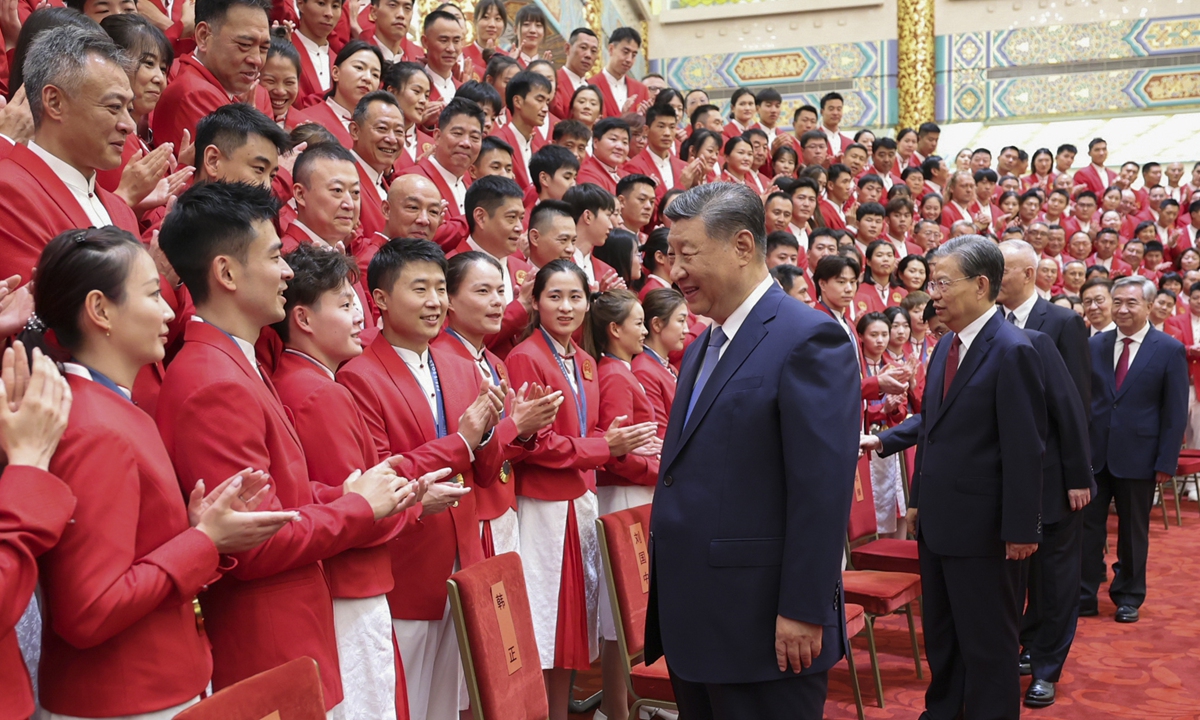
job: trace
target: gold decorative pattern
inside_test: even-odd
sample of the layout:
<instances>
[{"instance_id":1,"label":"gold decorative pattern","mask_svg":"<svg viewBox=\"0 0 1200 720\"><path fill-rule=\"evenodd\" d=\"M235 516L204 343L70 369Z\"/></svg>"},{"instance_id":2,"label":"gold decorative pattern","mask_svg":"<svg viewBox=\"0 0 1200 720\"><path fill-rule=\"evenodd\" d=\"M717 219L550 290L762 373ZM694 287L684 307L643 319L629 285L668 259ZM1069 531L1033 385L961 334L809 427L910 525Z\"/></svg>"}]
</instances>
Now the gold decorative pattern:
<instances>
[{"instance_id":1,"label":"gold decorative pattern","mask_svg":"<svg viewBox=\"0 0 1200 720\"><path fill-rule=\"evenodd\" d=\"M602 9L601 0L586 0L585 11L585 16L588 26L596 35L599 40L601 48L607 47L607 39L603 30L602 21ZM604 51L597 53L596 60L591 71L591 75L598 74L604 68Z\"/></svg>"},{"instance_id":2,"label":"gold decorative pattern","mask_svg":"<svg viewBox=\"0 0 1200 720\"><path fill-rule=\"evenodd\" d=\"M642 29L640 30L642 38L641 55L648 61L650 57L649 37L650 38L649 24L647 20L642 20L640 24Z\"/></svg>"},{"instance_id":3,"label":"gold decorative pattern","mask_svg":"<svg viewBox=\"0 0 1200 720\"><path fill-rule=\"evenodd\" d=\"M809 67L809 61L800 53L784 53L786 54L744 57L738 60L733 69L734 74L744 82L749 82L798 77L803 75Z\"/></svg>"},{"instance_id":4,"label":"gold decorative pattern","mask_svg":"<svg viewBox=\"0 0 1200 720\"><path fill-rule=\"evenodd\" d=\"M936 95L934 9L936 0L898 0L898 61L897 84L899 104L899 123L901 127L917 127L920 123L934 120Z\"/></svg>"},{"instance_id":5,"label":"gold decorative pattern","mask_svg":"<svg viewBox=\"0 0 1200 720\"><path fill-rule=\"evenodd\" d=\"M1170 20L1152 20L1148 22L1143 33L1143 38L1146 48L1153 52L1163 52L1200 49L1200 16L1186 19Z\"/></svg>"},{"instance_id":6,"label":"gold decorative pattern","mask_svg":"<svg viewBox=\"0 0 1200 720\"><path fill-rule=\"evenodd\" d=\"M1143 91L1148 99L1155 102L1172 102L1200 100L1200 72L1180 72L1153 76L1145 83Z\"/></svg>"}]
</instances>

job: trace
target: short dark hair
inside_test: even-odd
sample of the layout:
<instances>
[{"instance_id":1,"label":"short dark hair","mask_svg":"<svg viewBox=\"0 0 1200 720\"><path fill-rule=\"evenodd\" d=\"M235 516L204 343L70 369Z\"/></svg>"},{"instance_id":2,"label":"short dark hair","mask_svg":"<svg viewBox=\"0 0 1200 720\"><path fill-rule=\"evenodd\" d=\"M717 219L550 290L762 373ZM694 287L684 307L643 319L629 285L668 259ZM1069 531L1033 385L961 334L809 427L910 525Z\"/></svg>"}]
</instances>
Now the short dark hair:
<instances>
[{"instance_id":1,"label":"short dark hair","mask_svg":"<svg viewBox=\"0 0 1200 720\"><path fill-rule=\"evenodd\" d=\"M1090 289L1097 286L1104 287L1111 296L1113 286L1113 282L1106 277L1091 277L1080 287L1080 298ZM1103 266L1092 266L1095 267L1100 267L1104 270ZM1089 273L1093 268L1088 268Z\"/></svg>"},{"instance_id":2,"label":"short dark hair","mask_svg":"<svg viewBox=\"0 0 1200 720\"><path fill-rule=\"evenodd\" d=\"M246 262L248 249L257 236L252 225L258 222L276 220L280 204L268 187L244 183L206 182L195 185L180 195L174 207L164 220L159 235L159 243L169 262L188 289L197 305L204 303L209 297L208 277L213 260L220 255L232 256L240 262Z\"/></svg>"},{"instance_id":3,"label":"short dark hair","mask_svg":"<svg viewBox=\"0 0 1200 720\"><path fill-rule=\"evenodd\" d=\"M1105 140L1099 137L1095 137L1089 141L1088 146L1089 153L1096 145L1102 143L1107 144Z\"/></svg>"},{"instance_id":4,"label":"short dark hair","mask_svg":"<svg viewBox=\"0 0 1200 720\"><path fill-rule=\"evenodd\" d=\"M584 35L596 38L598 42L599 39L594 31L586 27L579 27L572 30L568 38L568 43L573 45L579 36Z\"/></svg>"},{"instance_id":5,"label":"short dark hair","mask_svg":"<svg viewBox=\"0 0 1200 720\"><path fill-rule=\"evenodd\" d=\"M860 220L868 216L886 217L886 210L882 204L874 202L860 204L856 212L856 219Z\"/></svg>"},{"instance_id":6,"label":"short dark hair","mask_svg":"<svg viewBox=\"0 0 1200 720\"><path fill-rule=\"evenodd\" d=\"M455 97L448 102L438 117L438 128L443 131L455 117L467 116L477 120L482 131L486 118L483 110L474 102L468 99Z\"/></svg>"},{"instance_id":7,"label":"short dark hair","mask_svg":"<svg viewBox=\"0 0 1200 720\"><path fill-rule=\"evenodd\" d=\"M674 107L667 104L661 104L655 103L648 108L645 114L645 124L648 126L652 124L660 117L669 117L674 121L678 121L678 114Z\"/></svg>"},{"instance_id":8,"label":"short dark hair","mask_svg":"<svg viewBox=\"0 0 1200 720\"><path fill-rule=\"evenodd\" d=\"M760 105L769 102L782 102L782 96L774 87L769 87L761 90L755 94L756 105Z\"/></svg>"},{"instance_id":9,"label":"short dark hair","mask_svg":"<svg viewBox=\"0 0 1200 720\"><path fill-rule=\"evenodd\" d=\"M295 275L288 282L284 295L285 301L285 318L272 326L286 344L289 340L289 319L292 309L298 306L314 307L325 293L339 289L346 281L357 282L359 272L357 264L353 257L340 252L333 252L310 243L304 243L283 257Z\"/></svg>"},{"instance_id":10,"label":"short dark hair","mask_svg":"<svg viewBox=\"0 0 1200 720\"><path fill-rule=\"evenodd\" d=\"M800 247L798 240L792 233L785 231L774 231L766 236L766 251L769 253L774 249L782 246L791 248L799 251Z\"/></svg>"},{"instance_id":11,"label":"short dark hair","mask_svg":"<svg viewBox=\"0 0 1200 720\"><path fill-rule=\"evenodd\" d=\"M381 88L386 89L391 88L398 92L407 86L408 82L419 73L428 78L423 66L419 63L407 61L387 63L382 72L381 79Z\"/></svg>"},{"instance_id":12,"label":"short dark hair","mask_svg":"<svg viewBox=\"0 0 1200 720\"><path fill-rule=\"evenodd\" d=\"M846 268L850 268L856 277L863 271L858 261L850 257L835 254L823 257L819 260L816 267L813 271L813 281L819 297L820 293L819 282L829 280L840 276Z\"/></svg>"},{"instance_id":13,"label":"short dark hair","mask_svg":"<svg viewBox=\"0 0 1200 720\"><path fill-rule=\"evenodd\" d=\"M834 183L842 174L851 174L849 167L841 163L832 163L828 169L827 174L827 182L830 184Z\"/></svg>"},{"instance_id":14,"label":"short dark hair","mask_svg":"<svg viewBox=\"0 0 1200 720\"><path fill-rule=\"evenodd\" d=\"M511 145L498 137L491 135L487 135L482 138L479 152L474 162L478 162L482 158L489 152L499 151L506 152L510 157L514 157L514 151Z\"/></svg>"},{"instance_id":15,"label":"short dark hair","mask_svg":"<svg viewBox=\"0 0 1200 720\"><path fill-rule=\"evenodd\" d=\"M545 16L542 10L533 3L528 3L520 8L517 12L514 19L513 24L517 28L526 23L537 23L544 27L547 25Z\"/></svg>"},{"instance_id":16,"label":"short dark hair","mask_svg":"<svg viewBox=\"0 0 1200 720\"><path fill-rule=\"evenodd\" d=\"M712 112L720 113L720 109L716 105L710 104L704 104L696 107L692 112L689 118L690 125L694 127L700 118Z\"/></svg>"},{"instance_id":17,"label":"short dark hair","mask_svg":"<svg viewBox=\"0 0 1200 720\"><path fill-rule=\"evenodd\" d=\"M822 131L818 130L811 130L802 134L800 138L799 143L802 149L806 148L810 142L819 141L827 145L828 147L828 139Z\"/></svg>"},{"instance_id":18,"label":"short dark hair","mask_svg":"<svg viewBox=\"0 0 1200 720\"><path fill-rule=\"evenodd\" d=\"M282 57L290 62L296 70L298 75L302 72L300 56L296 46L286 39L281 37L273 36L270 43L267 58L269 60L274 57ZM125 15L118 15L113 17L125 17Z\"/></svg>"},{"instance_id":19,"label":"short dark hair","mask_svg":"<svg viewBox=\"0 0 1200 720\"><path fill-rule=\"evenodd\" d=\"M828 92L820 98L819 105L821 110L823 111L828 103L835 100L845 103L842 95L837 92Z\"/></svg>"},{"instance_id":20,"label":"short dark hair","mask_svg":"<svg viewBox=\"0 0 1200 720\"><path fill-rule=\"evenodd\" d=\"M483 208L490 218L507 199L523 200L523 192L518 184L513 180L507 177L496 175L488 175L474 180L466 192L464 203L464 213L469 232L473 233L477 226L473 215L476 208Z\"/></svg>"},{"instance_id":21,"label":"short dark hair","mask_svg":"<svg viewBox=\"0 0 1200 720\"><path fill-rule=\"evenodd\" d=\"M942 157L934 155L928 157L921 163L920 168L923 177L927 180L931 180L934 173L939 169L940 165L943 161Z\"/></svg>"},{"instance_id":22,"label":"short dark hair","mask_svg":"<svg viewBox=\"0 0 1200 720\"><path fill-rule=\"evenodd\" d=\"M592 139L592 130L579 121L569 119L560 121L554 125L552 132L552 142L557 143L568 138L588 141Z\"/></svg>"},{"instance_id":23,"label":"short dark hair","mask_svg":"<svg viewBox=\"0 0 1200 720\"><path fill-rule=\"evenodd\" d=\"M924 122L918 127L917 131L918 139L934 133L940 134L940 127L934 122Z\"/></svg>"},{"instance_id":24,"label":"short dark hair","mask_svg":"<svg viewBox=\"0 0 1200 720\"><path fill-rule=\"evenodd\" d=\"M544 172L552 178L565 166L578 172L580 168L580 163L575 153L559 145L548 144L533 153L529 161L529 174L530 180L535 190L539 193L543 190L540 175Z\"/></svg>"},{"instance_id":25,"label":"short dark hair","mask_svg":"<svg viewBox=\"0 0 1200 720\"><path fill-rule=\"evenodd\" d=\"M590 211L595 214L601 211L615 212L616 208L615 197L604 188L591 183L580 183L567 190L562 200L570 206L573 219L577 224L585 212Z\"/></svg>"},{"instance_id":26,"label":"short dark hair","mask_svg":"<svg viewBox=\"0 0 1200 720\"><path fill-rule=\"evenodd\" d=\"M457 24L458 20L454 15L442 10L434 10L425 16L422 25L422 33L426 32L437 20L448 20Z\"/></svg>"},{"instance_id":27,"label":"short dark hair","mask_svg":"<svg viewBox=\"0 0 1200 720\"><path fill-rule=\"evenodd\" d=\"M199 165L207 148L214 145L227 157L247 142L252 135L261 136L270 142L281 155L291 149L290 139L285 131L263 113L251 105L242 103L232 103L219 108L197 122L195 140L195 156Z\"/></svg>"},{"instance_id":28,"label":"short dark hair","mask_svg":"<svg viewBox=\"0 0 1200 720\"><path fill-rule=\"evenodd\" d=\"M779 284L784 291L790 293L796 285L797 279L803 276L804 270L794 265L788 264L776 266L770 270L770 274Z\"/></svg>"},{"instance_id":29,"label":"short dark hair","mask_svg":"<svg viewBox=\"0 0 1200 720\"><path fill-rule=\"evenodd\" d=\"M1056 151L1056 156L1065 152L1068 152L1074 155L1078 153L1078 149L1074 144L1064 143L1059 146Z\"/></svg>"},{"instance_id":30,"label":"short dark hair","mask_svg":"<svg viewBox=\"0 0 1200 720\"><path fill-rule=\"evenodd\" d=\"M640 33L631 27L619 27L610 35L608 44L613 45L626 41L632 41L640 48L642 44L642 39Z\"/></svg>"},{"instance_id":31,"label":"short dark hair","mask_svg":"<svg viewBox=\"0 0 1200 720\"><path fill-rule=\"evenodd\" d=\"M723 240L730 238L744 229L751 233L760 258L765 256L766 244L764 207L758 196L745 185L725 182L716 182L702 185L686 191L672 202L665 212L666 216L673 221L700 219L708 235Z\"/></svg>"},{"instance_id":32,"label":"short dark hair","mask_svg":"<svg viewBox=\"0 0 1200 720\"><path fill-rule=\"evenodd\" d=\"M368 265L367 275L368 289L372 292L376 289L384 289L386 293L391 291L406 266L413 263L426 262L439 266L444 273L448 269L445 254L439 246L431 241L420 238L395 238L382 245Z\"/></svg>"},{"instance_id":33,"label":"short dark hair","mask_svg":"<svg viewBox=\"0 0 1200 720\"><path fill-rule=\"evenodd\" d=\"M857 182L857 187L860 189L869 184L877 184L882 188L883 184L882 180L877 174L869 173L860 177Z\"/></svg>"},{"instance_id":34,"label":"short dark hair","mask_svg":"<svg viewBox=\"0 0 1200 720\"><path fill-rule=\"evenodd\" d=\"M510 79L506 87L505 107L512 113L513 109L513 100L517 97L525 98L533 91L537 89L544 90L548 93L553 91L553 87L549 80L539 73L528 70L523 70Z\"/></svg>"},{"instance_id":35,"label":"short dark hair","mask_svg":"<svg viewBox=\"0 0 1200 720\"><path fill-rule=\"evenodd\" d=\"M999 178L997 173L990 168L984 168L975 172L973 176L974 181L977 183L985 182L998 183Z\"/></svg>"},{"instance_id":36,"label":"short dark hair","mask_svg":"<svg viewBox=\"0 0 1200 720\"><path fill-rule=\"evenodd\" d=\"M338 143L319 143L307 148L296 160L292 172L294 182L308 187L314 164L322 160L331 160L347 162L355 166L357 173L357 168L354 157L350 151Z\"/></svg>"},{"instance_id":37,"label":"short dark hair","mask_svg":"<svg viewBox=\"0 0 1200 720\"><path fill-rule=\"evenodd\" d=\"M805 104L798 107L793 114L793 125L798 124L798 119L801 113L806 111L812 113L815 117L819 115L817 108L809 104Z\"/></svg>"},{"instance_id":38,"label":"short dark hair","mask_svg":"<svg viewBox=\"0 0 1200 720\"><path fill-rule=\"evenodd\" d=\"M491 107L493 116L499 115L505 108L504 102L496 88L489 84L484 82L472 80L462 84L456 91L455 98L459 97L473 101L482 108Z\"/></svg>"},{"instance_id":39,"label":"short dark hair","mask_svg":"<svg viewBox=\"0 0 1200 720\"><path fill-rule=\"evenodd\" d=\"M646 185L653 190L657 186L657 182L652 177L642 174L632 173L619 179L616 186L616 196L622 196L631 191L637 184Z\"/></svg>"},{"instance_id":40,"label":"short dark hair","mask_svg":"<svg viewBox=\"0 0 1200 720\"><path fill-rule=\"evenodd\" d=\"M629 124L621 118L613 117L607 117L600 120L595 123L592 129L593 137L597 142L601 139L608 133L614 130L621 130L626 133L627 139L631 137L631 133Z\"/></svg>"},{"instance_id":41,"label":"short dark hair","mask_svg":"<svg viewBox=\"0 0 1200 720\"><path fill-rule=\"evenodd\" d=\"M897 150L897 144L895 139L888 137L879 137L875 139L872 148L872 154L882 149L891 150Z\"/></svg>"},{"instance_id":42,"label":"short dark hair","mask_svg":"<svg viewBox=\"0 0 1200 720\"><path fill-rule=\"evenodd\" d=\"M245 7L262 10L269 18L272 8L271 0L196 0L194 8L194 19L195 25L205 21L210 25L220 25L224 20L229 10L235 7Z\"/></svg>"},{"instance_id":43,"label":"short dark hair","mask_svg":"<svg viewBox=\"0 0 1200 720\"><path fill-rule=\"evenodd\" d=\"M566 217L574 221L573 209L571 205L563 201L555 200L544 200L537 203L532 210L529 219L529 227L541 229L545 222L554 217Z\"/></svg>"},{"instance_id":44,"label":"short dark hair","mask_svg":"<svg viewBox=\"0 0 1200 720\"><path fill-rule=\"evenodd\" d=\"M366 94L361 98L355 107L350 120L360 127L365 125L370 106L374 103L382 103L400 109L399 102L393 94L385 90L377 90Z\"/></svg>"}]
</instances>

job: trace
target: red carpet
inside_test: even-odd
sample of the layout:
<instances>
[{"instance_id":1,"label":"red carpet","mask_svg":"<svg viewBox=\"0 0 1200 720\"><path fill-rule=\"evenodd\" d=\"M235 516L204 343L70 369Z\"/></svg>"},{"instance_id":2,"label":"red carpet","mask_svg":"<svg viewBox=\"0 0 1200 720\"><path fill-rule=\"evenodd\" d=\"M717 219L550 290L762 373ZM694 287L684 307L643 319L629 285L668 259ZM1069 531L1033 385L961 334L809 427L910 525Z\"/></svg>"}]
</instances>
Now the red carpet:
<instances>
[{"instance_id":1,"label":"red carpet","mask_svg":"<svg viewBox=\"0 0 1200 720\"><path fill-rule=\"evenodd\" d=\"M1100 616L1082 619L1060 684L1056 705L1041 710L1023 709L1022 717L1040 720L1169 720L1200 719L1200 510L1195 503L1183 503L1183 528L1175 525L1173 505L1170 509L1171 529L1163 530L1161 513L1156 509L1152 512L1147 599L1137 624L1116 624L1113 619L1115 608L1107 599L1106 586L1101 588ZM923 708L928 666L923 681L916 678L905 618L896 616L878 620L876 634L884 690L885 708L877 708L865 633L852 641L867 718L915 720ZM824 716L831 720L849 720L857 717L845 661L831 671L829 698ZM600 687L598 667L578 680L579 688L592 692ZM1110 518L1110 548L1115 548L1116 517Z\"/></svg>"}]
</instances>

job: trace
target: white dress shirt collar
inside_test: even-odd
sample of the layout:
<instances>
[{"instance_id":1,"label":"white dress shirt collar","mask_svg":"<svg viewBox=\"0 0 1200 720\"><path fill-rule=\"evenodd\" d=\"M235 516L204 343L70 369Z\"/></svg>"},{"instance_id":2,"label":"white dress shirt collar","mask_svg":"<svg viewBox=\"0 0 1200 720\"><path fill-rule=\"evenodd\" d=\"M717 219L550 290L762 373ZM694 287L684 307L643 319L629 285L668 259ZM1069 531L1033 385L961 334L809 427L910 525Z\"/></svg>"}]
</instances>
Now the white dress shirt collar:
<instances>
[{"instance_id":1,"label":"white dress shirt collar","mask_svg":"<svg viewBox=\"0 0 1200 720\"><path fill-rule=\"evenodd\" d=\"M372 184L379 192L382 197L386 198L386 192L382 187L382 173L376 170L363 159L356 151L352 151L356 160L359 165L366 173Z\"/></svg>"},{"instance_id":2,"label":"white dress shirt collar","mask_svg":"<svg viewBox=\"0 0 1200 720\"><path fill-rule=\"evenodd\" d=\"M94 171L90 178L86 178L77 169L30 140L27 148L43 161L67 188L95 227L111 226L112 222L106 209L100 201L95 188L96 175Z\"/></svg>"},{"instance_id":3,"label":"white dress shirt collar","mask_svg":"<svg viewBox=\"0 0 1200 720\"><path fill-rule=\"evenodd\" d=\"M465 213L465 198L466 188L461 178L454 175L443 167L437 160L435 156L431 155L429 159L431 164L444 180L451 191L453 195L460 213Z\"/></svg>"},{"instance_id":4,"label":"white dress shirt collar","mask_svg":"<svg viewBox=\"0 0 1200 720\"><path fill-rule=\"evenodd\" d=\"M226 332L226 333L235 343L246 358L253 370L262 378L262 375L256 355L254 345L243 339ZM208 322L198 315L193 315L190 321L201 322Z\"/></svg>"},{"instance_id":5,"label":"white dress shirt collar","mask_svg":"<svg viewBox=\"0 0 1200 720\"><path fill-rule=\"evenodd\" d=\"M754 307L775 282L773 277L768 273L762 281L752 289L750 293L725 321L719 325L727 337L726 343L721 346L720 352L723 356L724 351L730 346L735 336L748 317Z\"/></svg>"},{"instance_id":6,"label":"white dress shirt collar","mask_svg":"<svg viewBox=\"0 0 1200 720\"><path fill-rule=\"evenodd\" d=\"M322 90L327 92L330 88L330 46L327 40L324 45L318 45L315 41L308 38L298 30L293 33L293 37L297 38L307 53L312 63Z\"/></svg>"},{"instance_id":7,"label":"white dress shirt collar","mask_svg":"<svg viewBox=\"0 0 1200 720\"><path fill-rule=\"evenodd\" d=\"M664 188L672 188L675 184L675 180L672 165L670 152L665 159L660 157L652 151L647 151L651 158L662 179Z\"/></svg>"},{"instance_id":8,"label":"white dress shirt collar","mask_svg":"<svg viewBox=\"0 0 1200 720\"><path fill-rule=\"evenodd\" d=\"M303 352L290 348L285 348L284 352L301 357L310 362L319 369L332 381L335 377L335 373L322 362Z\"/></svg>"},{"instance_id":9,"label":"white dress shirt collar","mask_svg":"<svg viewBox=\"0 0 1200 720\"><path fill-rule=\"evenodd\" d=\"M340 105L331 97L326 99L325 102L330 108L342 124L344 128L348 131L348 126L353 114L352 110L348 110Z\"/></svg>"},{"instance_id":10,"label":"white dress shirt collar","mask_svg":"<svg viewBox=\"0 0 1200 720\"><path fill-rule=\"evenodd\" d=\"M426 68L430 77L433 88L437 90L443 102L447 103L455 97L456 91L452 74L444 78L439 75L427 63Z\"/></svg>"},{"instance_id":11,"label":"white dress shirt collar","mask_svg":"<svg viewBox=\"0 0 1200 720\"><path fill-rule=\"evenodd\" d=\"M69 375L73 375L95 382L95 379L90 369L83 365L72 362L66 362L62 364L64 372ZM119 385L114 384L117 388L128 400L132 400L131 390Z\"/></svg>"},{"instance_id":12,"label":"white dress shirt collar","mask_svg":"<svg viewBox=\"0 0 1200 720\"><path fill-rule=\"evenodd\" d=\"M1027 320L1040 294L1035 291L1029 298L1016 308L1011 311L1016 317L1016 325L1023 329L1026 327Z\"/></svg>"},{"instance_id":13,"label":"white dress shirt collar","mask_svg":"<svg viewBox=\"0 0 1200 720\"><path fill-rule=\"evenodd\" d=\"M958 335L959 340L962 346L959 355L959 365L965 357L971 345L985 325L997 312L997 306L992 305L979 317L966 326Z\"/></svg>"}]
</instances>

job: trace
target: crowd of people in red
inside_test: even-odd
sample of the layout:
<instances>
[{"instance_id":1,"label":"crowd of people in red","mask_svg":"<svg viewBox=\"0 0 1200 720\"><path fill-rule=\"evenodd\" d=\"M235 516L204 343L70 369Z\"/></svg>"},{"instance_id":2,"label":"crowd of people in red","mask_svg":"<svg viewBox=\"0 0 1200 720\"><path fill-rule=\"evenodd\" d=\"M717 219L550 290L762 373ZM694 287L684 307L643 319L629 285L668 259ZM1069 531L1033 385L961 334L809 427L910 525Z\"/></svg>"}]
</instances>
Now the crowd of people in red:
<instances>
[{"instance_id":1,"label":"crowd of people in red","mask_svg":"<svg viewBox=\"0 0 1200 720\"><path fill-rule=\"evenodd\" d=\"M1105 140L1090 140L1087 165L1075 172L1077 148L964 150L946 162L934 122L890 136L841 132L843 98L834 92L796 110L786 130L778 91L737 89L727 117L703 90L677 91L660 76L631 77L643 38L628 27L603 40L585 27L571 31L562 68L548 59L545 16L531 3L510 19L501 0L480 0L471 19L447 2L413 25L413 1L142 0L2 0L0 24L8 49L0 69L0 277L0 334L11 341L4 358L0 437L8 462L0 488L3 588L0 634L0 718L28 718L35 700L13 630L40 583L42 628L37 700L51 718L168 718L210 692L302 655L318 660L329 717L451 719L467 706L445 581L456 570L505 551L522 554L552 718L566 717L571 671L588 669L603 645L607 718L628 716L612 617L599 577L596 516L651 502L682 351L707 327L673 283L667 207L682 191L715 181L746 185L763 200L770 272L785 291L846 326L860 352L866 433L896 426L921 409L926 365L943 330L933 312L930 256L947 238L982 234L1006 245L1006 293L1014 308L1033 296L1082 314L1092 335L1114 329L1112 281L1139 276L1157 284L1149 322L1185 343L1194 379L1200 361L1200 166L1130 162L1110 171ZM873 455L870 464L880 534L907 538L903 459ZM1189 424L1188 446L1200 446L1200 424ZM511 23L516 46L496 46Z\"/></svg>"}]
</instances>

